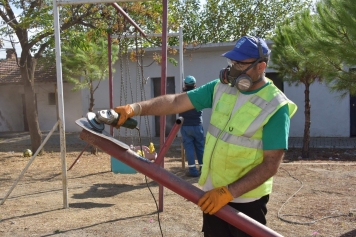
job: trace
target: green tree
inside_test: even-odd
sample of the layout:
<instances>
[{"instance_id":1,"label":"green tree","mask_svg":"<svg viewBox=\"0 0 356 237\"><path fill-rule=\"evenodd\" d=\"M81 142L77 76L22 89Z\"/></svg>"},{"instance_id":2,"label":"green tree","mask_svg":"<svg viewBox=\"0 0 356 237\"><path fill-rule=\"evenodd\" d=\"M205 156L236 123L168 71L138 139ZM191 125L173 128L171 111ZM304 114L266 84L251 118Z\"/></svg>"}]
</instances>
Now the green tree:
<instances>
[{"instance_id":1,"label":"green tree","mask_svg":"<svg viewBox=\"0 0 356 237\"><path fill-rule=\"evenodd\" d=\"M185 44L195 44L199 42L199 38L202 24L200 0L188 0L178 1L176 0L171 2L170 11L169 28L173 31L178 32L179 27L183 27L183 36ZM178 37L174 37L169 40L170 45L178 44Z\"/></svg>"},{"instance_id":2,"label":"green tree","mask_svg":"<svg viewBox=\"0 0 356 237\"><path fill-rule=\"evenodd\" d=\"M202 21L198 37L202 43L211 43L235 41L243 35L255 35L264 38L272 34L276 26L304 9L309 8L312 1L310 0L293 1L289 0L217 0L207 0L206 4L203 8L202 17L201 15Z\"/></svg>"},{"instance_id":3,"label":"green tree","mask_svg":"<svg viewBox=\"0 0 356 237\"><path fill-rule=\"evenodd\" d=\"M315 50L322 52L324 58L337 57L343 64L330 64L334 71L330 74L326 74L325 78L328 83L331 90L336 91L343 92L343 97L349 93L352 95L356 95L356 70L349 70L349 69L356 66L356 52L355 48L356 42L356 5L354 0L324 0L317 3L317 20L313 22L312 28L313 26L312 35L315 42L310 46Z\"/></svg>"},{"instance_id":4,"label":"green tree","mask_svg":"<svg viewBox=\"0 0 356 237\"><path fill-rule=\"evenodd\" d=\"M92 113L95 103L94 93L98 88L101 81L107 79L109 74L108 66L109 68L108 55L108 44L106 39L100 39L97 41L92 41L88 43L85 43L85 47L73 47L73 45L69 44L64 45L62 49L63 55L62 54L63 71L63 75L66 81L74 84L73 91L84 89L89 89L90 101L88 111ZM112 63L114 64L118 57L118 49L117 45L112 45Z\"/></svg>"},{"instance_id":5,"label":"green tree","mask_svg":"<svg viewBox=\"0 0 356 237\"><path fill-rule=\"evenodd\" d=\"M297 85L302 84L305 86L304 97L305 102L304 107L305 121L302 154L302 158L308 158L309 156L310 129L311 119L311 104L309 96L310 92L309 89L310 85L316 81L321 81L325 76L334 74L334 71L331 67L332 64L337 65L341 65L337 58L333 57L324 57L323 52L315 50L310 46L314 44L314 35L317 34L312 26L316 16L311 16L308 9L302 14L296 16L295 21L291 22L286 20L285 24L278 27L272 39L274 43L272 48L271 61L274 63L270 66L275 69L280 73L284 80L291 84Z\"/></svg>"},{"instance_id":6,"label":"green tree","mask_svg":"<svg viewBox=\"0 0 356 237\"><path fill-rule=\"evenodd\" d=\"M22 79L24 83L24 87L26 106L26 115L31 138L31 142L32 150L35 151L41 146L42 134L39 127L38 116L36 109L34 73L39 59L50 52L54 47L53 9L52 1L46 0L0 0L0 16L7 26L0 29L0 33L3 37L7 36L9 37L16 36L21 47L21 54L18 61L18 65L20 69ZM65 6L61 7L61 18L63 21L60 29L64 37L69 30L78 25L82 26L81 30L88 28L101 26L103 21L100 17L107 7L104 4L99 6L86 4L85 5ZM17 17L14 13L19 11L21 12ZM41 150L39 154L43 154ZM76 29L80 29L78 26Z\"/></svg>"},{"instance_id":7,"label":"green tree","mask_svg":"<svg viewBox=\"0 0 356 237\"><path fill-rule=\"evenodd\" d=\"M99 87L101 81L109 77L109 68L108 53L108 43L106 38L101 38L101 39L84 43L82 47L73 45L70 42L63 46L63 54L62 58L63 66L63 74L66 81L74 84L73 91L85 89L89 89L90 101L88 111L93 112L95 101L94 93ZM113 65L118 58L118 49L117 45L112 45L111 50L111 57L112 63ZM92 146L91 153L97 155L98 151L96 147ZM89 38L84 35L78 36L81 38ZM81 39L79 42L83 42Z\"/></svg>"}]
</instances>

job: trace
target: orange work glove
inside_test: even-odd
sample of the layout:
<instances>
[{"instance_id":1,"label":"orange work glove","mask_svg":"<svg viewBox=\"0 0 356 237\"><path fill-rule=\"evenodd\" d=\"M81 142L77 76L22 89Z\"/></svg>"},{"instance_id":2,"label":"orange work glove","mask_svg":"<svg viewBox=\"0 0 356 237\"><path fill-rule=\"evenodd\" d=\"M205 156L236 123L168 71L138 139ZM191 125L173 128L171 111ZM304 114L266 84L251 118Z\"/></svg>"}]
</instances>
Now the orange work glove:
<instances>
[{"instance_id":1,"label":"orange work glove","mask_svg":"<svg viewBox=\"0 0 356 237\"><path fill-rule=\"evenodd\" d=\"M198 205L205 214L209 213L211 215L215 214L218 210L234 199L232 195L229 191L224 185L223 187L219 187L214 189L207 192L199 199L198 204Z\"/></svg>"},{"instance_id":2,"label":"orange work glove","mask_svg":"<svg viewBox=\"0 0 356 237\"><path fill-rule=\"evenodd\" d=\"M124 106L119 106L114 108L114 111L118 113L119 115L119 119L115 127L115 128L119 128L126 120L134 116L134 109L128 104Z\"/></svg>"}]
</instances>

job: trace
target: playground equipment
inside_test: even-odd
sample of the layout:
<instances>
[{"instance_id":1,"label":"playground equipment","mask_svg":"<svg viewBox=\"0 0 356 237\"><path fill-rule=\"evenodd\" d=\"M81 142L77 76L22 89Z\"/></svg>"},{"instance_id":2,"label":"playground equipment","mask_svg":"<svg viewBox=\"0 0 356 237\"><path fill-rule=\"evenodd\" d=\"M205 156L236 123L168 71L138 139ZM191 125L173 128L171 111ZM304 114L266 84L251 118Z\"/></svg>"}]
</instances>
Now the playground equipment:
<instances>
[{"instance_id":1,"label":"playground equipment","mask_svg":"<svg viewBox=\"0 0 356 237\"><path fill-rule=\"evenodd\" d=\"M197 204L198 200L203 196L204 192L198 188L166 170L160 166L165 154L173 139L168 139L164 146L159 153L157 158L154 162L137 154L136 152L132 151L128 145L119 141L112 137L107 133L99 133L91 129L91 128L85 118L77 119L76 123L83 128L82 132L79 134L81 139L101 149L112 156L141 173L147 176L190 201ZM282 236L272 230L231 207L227 205L218 211L215 215L252 236L261 237L280 237ZM171 133L178 131L182 121L178 119L176 124L172 130Z\"/></svg>"}]
</instances>

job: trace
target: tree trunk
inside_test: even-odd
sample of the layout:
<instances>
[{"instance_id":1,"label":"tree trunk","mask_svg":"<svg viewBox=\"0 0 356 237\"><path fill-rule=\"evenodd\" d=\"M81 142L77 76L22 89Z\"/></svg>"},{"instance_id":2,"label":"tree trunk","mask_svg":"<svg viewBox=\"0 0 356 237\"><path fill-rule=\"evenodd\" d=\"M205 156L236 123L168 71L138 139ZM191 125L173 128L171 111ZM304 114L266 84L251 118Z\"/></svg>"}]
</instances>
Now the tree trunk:
<instances>
[{"instance_id":1,"label":"tree trunk","mask_svg":"<svg viewBox=\"0 0 356 237\"><path fill-rule=\"evenodd\" d=\"M302 158L309 158L309 152L310 134L310 126L311 122L310 117L310 113L311 107L309 95L310 93L309 87L310 89L310 85L307 81L305 84L305 92L304 90L305 96L305 120L304 134L303 141L302 154Z\"/></svg>"},{"instance_id":2,"label":"tree trunk","mask_svg":"<svg viewBox=\"0 0 356 237\"><path fill-rule=\"evenodd\" d=\"M34 83L34 72L37 62L29 53L23 52L21 56L20 62L20 66L21 76L24 83L24 88L26 108L26 115L30 134L31 142L31 148L34 154L41 145L42 139L42 134L40 130L38 119L38 115L36 101L36 97ZM37 154L42 155L43 149Z\"/></svg>"},{"instance_id":3,"label":"tree trunk","mask_svg":"<svg viewBox=\"0 0 356 237\"><path fill-rule=\"evenodd\" d=\"M90 89L89 87L90 95L90 100L89 109L88 107L89 112L93 112L94 104L94 97L93 82L90 82ZM91 154L98 155L98 148L94 146L91 146Z\"/></svg>"},{"instance_id":4,"label":"tree trunk","mask_svg":"<svg viewBox=\"0 0 356 237\"><path fill-rule=\"evenodd\" d=\"M93 82L90 82L89 93L90 91L90 98L89 109L88 107L89 112L93 112L94 104L95 106L94 101L95 101L94 96Z\"/></svg>"}]
</instances>

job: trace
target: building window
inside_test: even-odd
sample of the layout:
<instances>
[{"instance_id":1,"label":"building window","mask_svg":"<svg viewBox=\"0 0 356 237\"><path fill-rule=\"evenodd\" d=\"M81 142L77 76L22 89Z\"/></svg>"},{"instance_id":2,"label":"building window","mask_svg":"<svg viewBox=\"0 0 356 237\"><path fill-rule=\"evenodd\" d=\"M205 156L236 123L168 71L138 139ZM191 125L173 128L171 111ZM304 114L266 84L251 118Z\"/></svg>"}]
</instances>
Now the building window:
<instances>
[{"instance_id":1,"label":"building window","mask_svg":"<svg viewBox=\"0 0 356 237\"><path fill-rule=\"evenodd\" d=\"M48 93L48 101L49 105L56 105L55 93Z\"/></svg>"}]
</instances>

